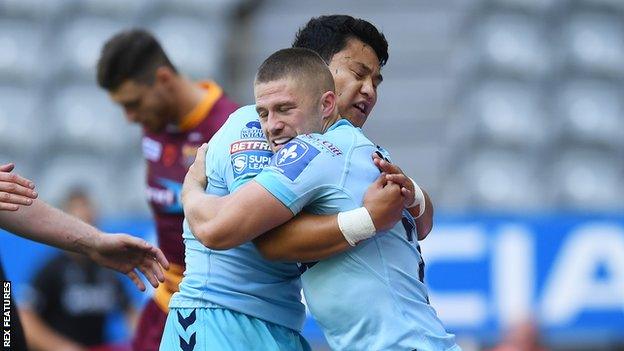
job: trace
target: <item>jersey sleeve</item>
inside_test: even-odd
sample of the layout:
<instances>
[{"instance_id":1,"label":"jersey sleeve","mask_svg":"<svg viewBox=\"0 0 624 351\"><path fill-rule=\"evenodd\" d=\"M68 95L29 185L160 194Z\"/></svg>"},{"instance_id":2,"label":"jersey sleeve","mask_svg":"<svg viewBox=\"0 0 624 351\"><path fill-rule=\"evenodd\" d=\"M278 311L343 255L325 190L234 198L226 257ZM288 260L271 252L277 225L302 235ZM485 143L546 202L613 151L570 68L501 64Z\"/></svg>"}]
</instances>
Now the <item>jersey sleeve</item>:
<instances>
[{"instance_id":1,"label":"jersey sleeve","mask_svg":"<svg viewBox=\"0 0 624 351\"><path fill-rule=\"evenodd\" d=\"M221 145L220 147L223 134L221 129L212 138L209 143L208 149L206 152L205 164L206 174L208 181L206 192L210 194L222 196L228 194L226 181L223 175L223 168L222 159L218 156L223 153Z\"/></svg>"},{"instance_id":2,"label":"jersey sleeve","mask_svg":"<svg viewBox=\"0 0 624 351\"><path fill-rule=\"evenodd\" d=\"M344 163L342 159L333 157L308 141L301 136L288 143L272 157L269 166L265 167L262 171L254 180L262 186L287 207L296 215L306 206L325 194L340 178Z\"/></svg>"},{"instance_id":3,"label":"jersey sleeve","mask_svg":"<svg viewBox=\"0 0 624 351\"><path fill-rule=\"evenodd\" d=\"M233 113L211 141L206 160L206 168L210 183L209 192L220 195L224 190L229 194L234 191L257 175L270 160L272 153L262 131L254 105L250 105L241 108Z\"/></svg>"}]
</instances>

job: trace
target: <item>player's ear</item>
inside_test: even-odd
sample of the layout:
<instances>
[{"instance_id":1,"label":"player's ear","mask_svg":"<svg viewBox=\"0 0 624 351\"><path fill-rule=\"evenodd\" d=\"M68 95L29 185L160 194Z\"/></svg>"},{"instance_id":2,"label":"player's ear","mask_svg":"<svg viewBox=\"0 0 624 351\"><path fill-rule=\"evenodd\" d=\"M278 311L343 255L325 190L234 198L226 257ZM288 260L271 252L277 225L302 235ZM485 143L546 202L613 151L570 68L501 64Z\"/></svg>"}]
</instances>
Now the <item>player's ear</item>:
<instances>
[{"instance_id":1,"label":"player's ear","mask_svg":"<svg viewBox=\"0 0 624 351\"><path fill-rule=\"evenodd\" d=\"M169 67L165 66L161 66L156 69L155 74L155 83L163 84L167 84L172 81L174 74L175 74Z\"/></svg>"},{"instance_id":2,"label":"player's ear","mask_svg":"<svg viewBox=\"0 0 624 351\"><path fill-rule=\"evenodd\" d=\"M331 117L333 114L336 107L336 96L334 92L332 91L326 91L321 97L321 104L322 114L323 118Z\"/></svg>"}]
</instances>

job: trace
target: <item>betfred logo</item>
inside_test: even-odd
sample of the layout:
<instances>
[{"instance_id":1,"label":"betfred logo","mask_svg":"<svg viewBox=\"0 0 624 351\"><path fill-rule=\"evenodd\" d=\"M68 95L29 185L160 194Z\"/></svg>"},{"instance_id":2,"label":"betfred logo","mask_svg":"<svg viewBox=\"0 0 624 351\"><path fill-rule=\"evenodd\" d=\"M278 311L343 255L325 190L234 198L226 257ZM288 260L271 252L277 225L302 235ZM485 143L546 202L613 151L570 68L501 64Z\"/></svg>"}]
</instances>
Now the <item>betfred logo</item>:
<instances>
[{"instance_id":1,"label":"betfred logo","mask_svg":"<svg viewBox=\"0 0 624 351\"><path fill-rule=\"evenodd\" d=\"M230 154L232 154L243 151L255 151L253 150L262 151L271 151L271 150L267 141L259 140L254 140L250 141L238 141L231 144L230 150Z\"/></svg>"}]
</instances>

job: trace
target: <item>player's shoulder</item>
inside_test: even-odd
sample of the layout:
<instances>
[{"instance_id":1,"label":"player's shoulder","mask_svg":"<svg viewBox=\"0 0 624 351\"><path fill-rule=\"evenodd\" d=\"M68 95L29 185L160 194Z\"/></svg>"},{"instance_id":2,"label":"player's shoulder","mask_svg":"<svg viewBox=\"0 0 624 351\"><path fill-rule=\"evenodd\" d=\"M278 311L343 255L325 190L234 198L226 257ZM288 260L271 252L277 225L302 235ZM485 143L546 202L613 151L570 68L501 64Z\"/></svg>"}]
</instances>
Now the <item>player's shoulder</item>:
<instances>
[{"instance_id":1,"label":"player's shoulder","mask_svg":"<svg viewBox=\"0 0 624 351\"><path fill-rule=\"evenodd\" d=\"M216 134L219 138L225 138L232 141L236 139L263 139L264 137L254 105L247 105L249 106L244 106L231 113L223 125Z\"/></svg>"},{"instance_id":2,"label":"player's shoulder","mask_svg":"<svg viewBox=\"0 0 624 351\"><path fill-rule=\"evenodd\" d=\"M335 155L347 154L351 149L365 145L370 146L374 144L363 134L360 128L354 127L347 119L341 119L333 125L323 134L308 134L297 137L315 146L320 149L324 149Z\"/></svg>"}]
</instances>

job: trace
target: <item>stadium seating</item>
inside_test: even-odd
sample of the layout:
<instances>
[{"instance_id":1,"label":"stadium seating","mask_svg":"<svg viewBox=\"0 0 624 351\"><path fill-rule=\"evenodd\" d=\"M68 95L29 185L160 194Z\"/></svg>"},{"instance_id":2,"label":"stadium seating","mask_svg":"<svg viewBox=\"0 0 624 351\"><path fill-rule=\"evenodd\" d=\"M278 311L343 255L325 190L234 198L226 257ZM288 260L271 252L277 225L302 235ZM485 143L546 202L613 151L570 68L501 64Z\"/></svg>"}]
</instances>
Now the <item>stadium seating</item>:
<instances>
[{"instance_id":1,"label":"stadium seating","mask_svg":"<svg viewBox=\"0 0 624 351\"><path fill-rule=\"evenodd\" d=\"M61 64L60 69L63 74L83 80L94 81L95 68L103 43L111 36L122 28L128 27L128 23L104 17L100 17L84 16L68 22L62 29L55 52L55 56L60 55Z\"/></svg>"},{"instance_id":2,"label":"stadium seating","mask_svg":"<svg viewBox=\"0 0 624 351\"><path fill-rule=\"evenodd\" d=\"M623 196L623 172L621 166L621 155L612 154L599 149L579 148L573 148L562 153L553 164L550 183L555 192L557 199L557 203L560 208L567 209L598 212L599 211L614 211L624 209Z\"/></svg>"},{"instance_id":3,"label":"stadium seating","mask_svg":"<svg viewBox=\"0 0 624 351\"><path fill-rule=\"evenodd\" d=\"M555 114L559 119L563 138L572 143L586 143L617 147L624 145L624 105L621 86L606 81L596 80L572 80L560 87L557 103L557 110Z\"/></svg>"},{"instance_id":4,"label":"stadium seating","mask_svg":"<svg viewBox=\"0 0 624 351\"><path fill-rule=\"evenodd\" d=\"M44 68L39 64L40 57L45 54L42 49L44 34L42 26L27 21L17 20L2 20L0 24L0 80L4 81L15 80L23 82L37 82L41 77L41 72Z\"/></svg>"},{"instance_id":5,"label":"stadium seating","mask_svg":"<svg viewBox=\"0 0 624 351\"><path fill-rule=\"evenodd\" d=\"M3 153L19 155L21 159L30 159L32 154L37 154L42 146L47 142L48 137L44 122L49 121L49 115L42 113L39 96L37 90L31 87L9 86L0 86L0 149Z\"/></svg>"},{"instance_id":6,"label":"stadium seating","mask_svg":"<svg viewBox=\"0 0 624 351\"><path fill-rule=\"evenodd\" d=\"M173 61L182 68L184 73L197 79L209 77L220 80L222 59L225 34L219 25L206 20L179 16L167 16L154 20L149 26L160 40Z\"/></svg>"},{"instance_id":7,"label":"stadium seating","mask_svg":"<svg viewBox=\"0 0 624 351\"><path fill-rule=\"evenodd\" d=\"M624 74L624 25L620 16L613 14L592 11L590 12L581 12L572 14L568 19L562 30L562 54L573 69L612 76L614 74L621 76Z\"/></svg>"},{"instance_id":8,"label":"stadium seating","mask_svg":"<svg viewBox=\"0 0 624 351\"><path fill-rule=\"evenodd\" d=\"M340 1L300 2L297 7L285 6L282 0L268 0L253 6L246 0L76 1L2 0L0 8L0 159L19 158L35 179L45 179L51 172L39 162L54 159L56 155L94 155L112 169L125 169L128 175L115 185L128 203L124 210L146 211L140 186L142 177L139 130L128 126L121 113L95 84L95 64L103 43L112 33L129 26L147 26L157 34L181 71L195 79L212 78L220 82L229 94L243 104L252 101L251 81L258 65L271 51L291 45L295 31L311 17L324 13L347 13L374 21L390 40L390 59L383 71L385 82L379 87L379 103L364 129L373 140L391 151L395 161L427 187L440 208L514 209L523 201L536 202L517 193L509 184L527 184L538 190L556 186L545 202L552 209L586 206L555 178L582 167L605 186L588 201L604 208L617 208L614 199L602 194L621 194L623 185L609 177L622 167L617 155L624 153L624 120L621 89L624 78L624 27L622 2L614 0L501 0L430 2L402 0L383 5L353 0ZM250 17L238 17L236 10L242 6L255 9ZM494 191L478 185L492 181ZM576 149L591 150L592 158Z\"/></svg>"},{"instance_id":9,"label":"stadium seating","mask_svg":"<svg viewBox=\"0 0 624 351\"><path fill-rule=\"evenodd\" d=\"M92 84L77 84L66 86L59 90L55 96L52 105L55 123L50 127L56 129L54 143L58 146L76 150L94 151L103 154L110 154L123 155L131 147L138 147L140 138L140 127L131 126L124 118L120 108L113 105L104 91Z\"/></svg>"}]
</instances>

